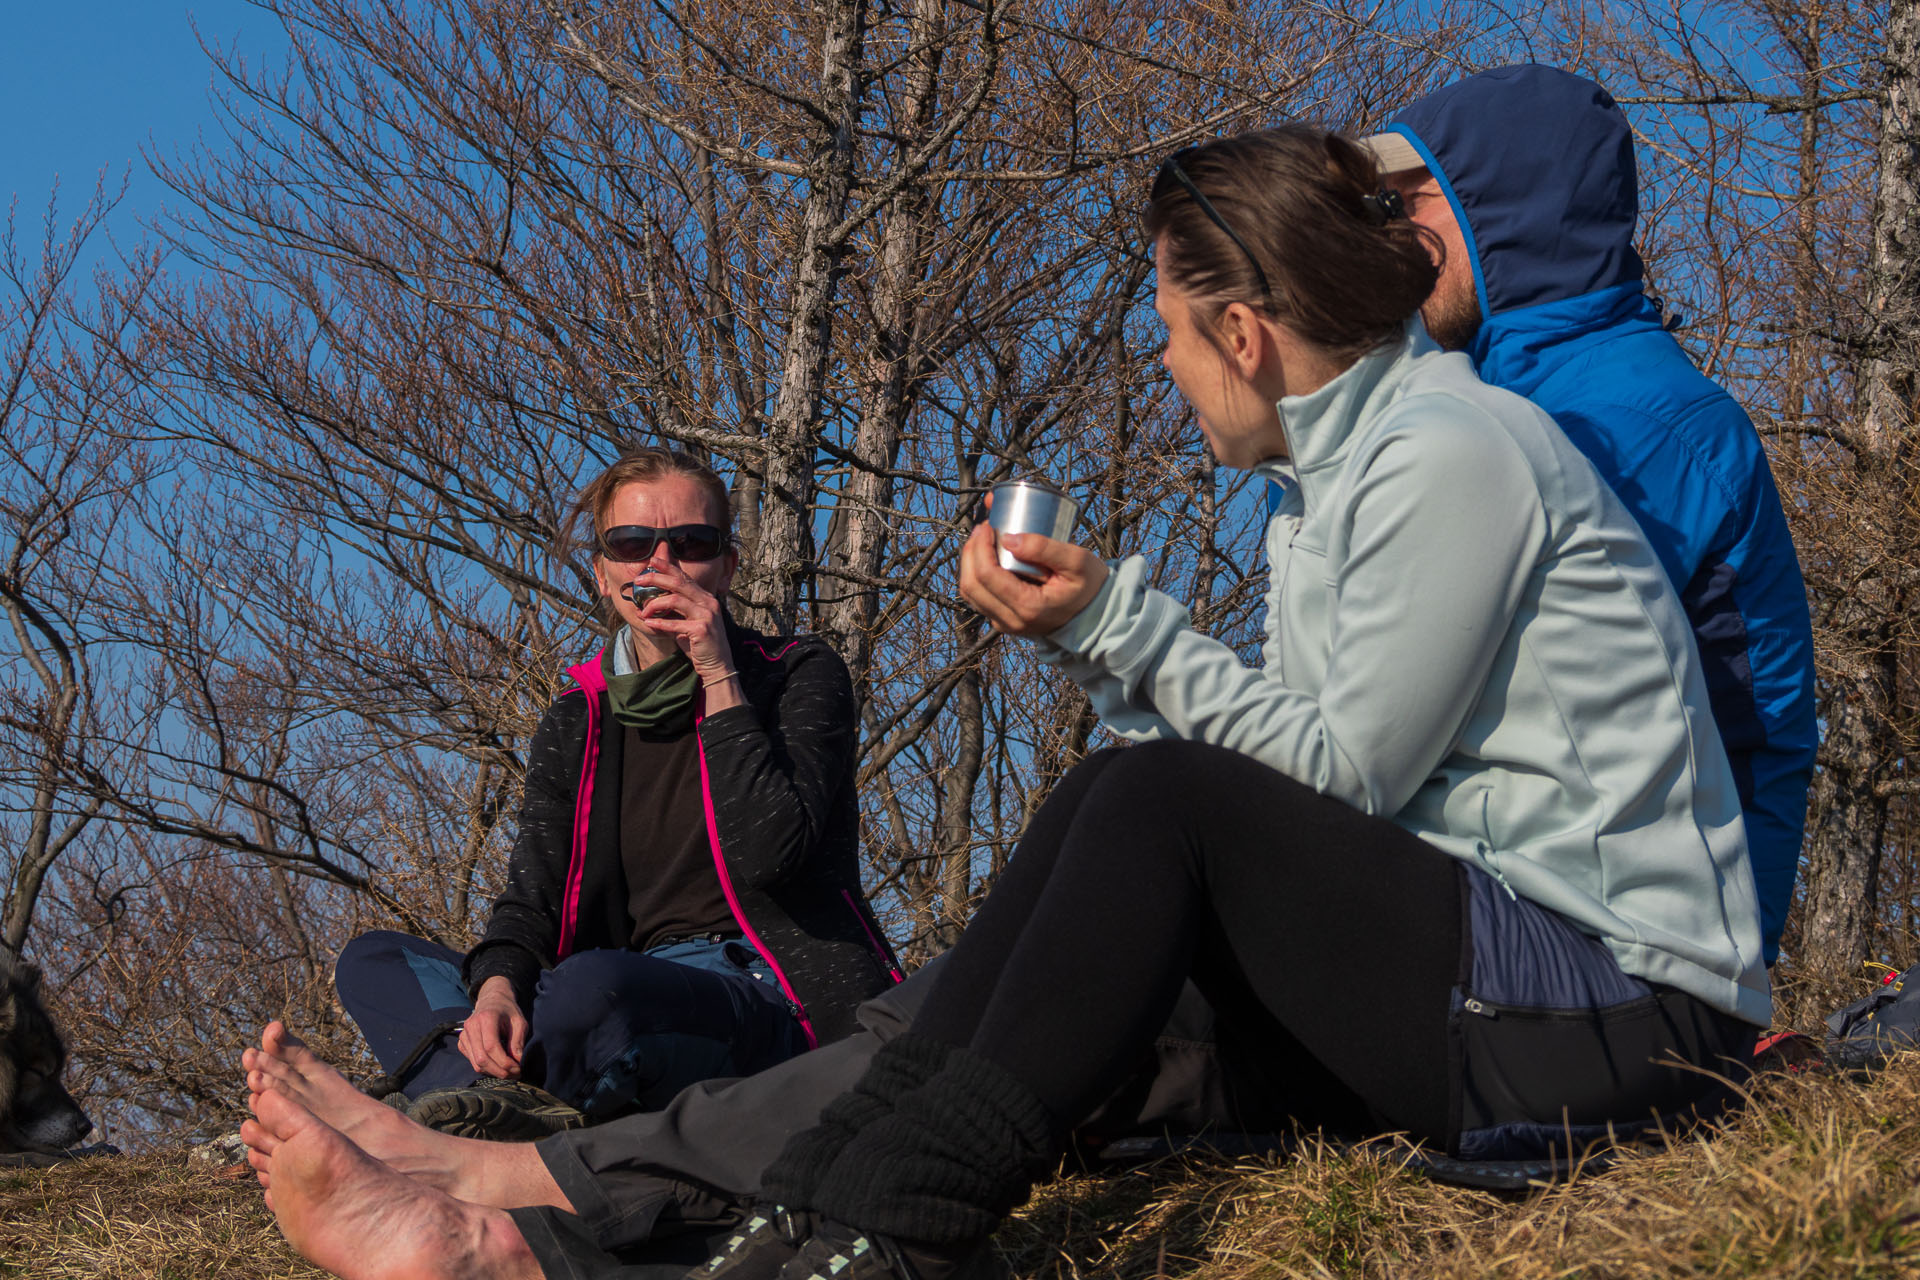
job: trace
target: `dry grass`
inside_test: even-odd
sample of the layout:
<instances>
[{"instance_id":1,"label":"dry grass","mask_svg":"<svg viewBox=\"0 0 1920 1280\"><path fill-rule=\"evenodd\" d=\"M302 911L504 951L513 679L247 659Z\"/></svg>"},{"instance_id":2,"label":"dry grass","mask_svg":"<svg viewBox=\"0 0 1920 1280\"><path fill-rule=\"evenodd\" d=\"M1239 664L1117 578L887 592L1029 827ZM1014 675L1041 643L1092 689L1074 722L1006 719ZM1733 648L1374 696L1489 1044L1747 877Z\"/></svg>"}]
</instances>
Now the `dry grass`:
<instances>
[{"instance_id":1,"label":"dry grass","mask_svg":"<svg viewBox=\"0 0 1920 1280\"><path fill-rule=\"evenodd\" d=\"M1768 1076L1755 1089L1755 1104L1716 1134L1682 1140L1665 1152L1628 1157L1606 1172L1520 1198L1442 1187L1380 1155L1312 1149L1286 1161L1245 1163L1226 1171L1201 1162L1176 1162L1118 1177L1074 1179L1051 1187L1000 1237L1020 1274L1033 1280L1090 1277L1261 1280L1283 1277L1433 1277L1437 1280L1638 1277L1865 1277L1920 1277L1920 1055L1911 1055L1864 1085L1834 1075Z\"/></svg>"},{"instance_id":2,"label":"dry grass","mask_svg":"<svg viewBox=\"0 0 1920 1280\"><path fill-rule=\"evenodd\" d=\"M44 1170L0 1169L0 1277L43 1280L307 1280L324 1275L298 1259L283 1242L246 1165L222 1167L176 1155L90 1158Z\"/></svg>"},{"instance_id":3,"label":"dry grass","mask_svg":"<svg viewBox=\"0 0 1920 1280\"><path fill-rule=\"evenodd\" d=\"M1755 1105L1719 1133L1681 1141L1663 1153L1629 1157L1609 1171L1526 1197L1503 1197L1437 1185L1381 1155L1311 1149L1291 1159L1234 1165L1185 1159L1105 1177L1075 1177L1050 1185L1000 1237L1003 1249L1026 1280L1190 1278L1194 1280L1277 1280L1281 1277L1434 1277L1438 1280L1642 1277L1920 1277L1920 1055L1912 1055L1862 1085L1833 1074L1767 1078L1756 1089ZM88 1161L46 1171L0 1171L0 1276L56 1280L94 1276L298 1280L313 1276L282 1244L247 1172L156 1156Z\"/></svg>"}]
</instances>

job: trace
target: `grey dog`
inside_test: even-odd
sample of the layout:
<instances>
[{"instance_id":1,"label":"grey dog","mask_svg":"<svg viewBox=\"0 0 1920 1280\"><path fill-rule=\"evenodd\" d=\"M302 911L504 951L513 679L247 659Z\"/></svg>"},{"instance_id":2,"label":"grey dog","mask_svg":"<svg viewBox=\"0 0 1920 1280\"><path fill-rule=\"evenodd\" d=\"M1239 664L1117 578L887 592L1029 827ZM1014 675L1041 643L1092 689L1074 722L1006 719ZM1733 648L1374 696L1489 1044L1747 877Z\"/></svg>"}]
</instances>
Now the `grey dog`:
<instances>
[{"instance_id":1,"label":"grey dog","mask_svg":"<svg viewBox=\"0 0 1920 1280\"><path fill-rule=\"evenodd\" d=\"M60 1080L67 1060L67 1049L40 997L41 974L34 965L10 957L5 948L0 948L0 1154L58 1155L79 1142L93 1128L93 1122L68 1093Z\"/></svg>"}]
</instances>

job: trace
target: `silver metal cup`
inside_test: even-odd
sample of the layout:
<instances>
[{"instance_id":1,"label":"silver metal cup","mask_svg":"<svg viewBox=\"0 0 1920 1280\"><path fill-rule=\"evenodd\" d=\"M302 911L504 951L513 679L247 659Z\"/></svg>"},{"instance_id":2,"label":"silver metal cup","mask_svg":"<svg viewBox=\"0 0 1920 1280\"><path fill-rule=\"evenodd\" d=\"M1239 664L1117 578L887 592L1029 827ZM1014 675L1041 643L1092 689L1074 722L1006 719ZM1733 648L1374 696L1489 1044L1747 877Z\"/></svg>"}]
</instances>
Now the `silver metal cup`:
<instances>
[{"instance_id":1,"label":"silver metal cup","mask_svg":"<svg viewBox=\"0 0 1920 1280\"><path fill-rule=\"evenodd\" d=\"M994 485L989 523L998 535L1033 532L1062 542L1070 539L1078 512L1078 502L1063 491L1041 480L1010 480ZM1035 580L1045 579L1051 572L1044 567L1023 562L1002 546L998 548L998 562L1007 570Z\"/></svg>"},{"instance_id":2,"label":"silver metal cup","mask_svg":"<svg viewBox=\"0 0 1920 1280\"><path fill-rule=\"evenodd\" d=\"M666 593L663 587L643 584L636 580L623 585L620 589L620 593L629 599L635 607L640 607L654 598Z\"/></svg>"}]
</instances>

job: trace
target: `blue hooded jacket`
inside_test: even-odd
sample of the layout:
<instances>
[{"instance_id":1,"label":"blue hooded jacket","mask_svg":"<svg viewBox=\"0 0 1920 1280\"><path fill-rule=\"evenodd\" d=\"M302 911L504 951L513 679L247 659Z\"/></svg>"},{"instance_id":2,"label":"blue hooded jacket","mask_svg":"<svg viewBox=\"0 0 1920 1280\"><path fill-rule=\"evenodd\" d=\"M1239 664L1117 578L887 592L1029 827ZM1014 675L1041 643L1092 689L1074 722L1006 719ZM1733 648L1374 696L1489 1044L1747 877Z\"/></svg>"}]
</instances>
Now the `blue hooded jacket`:
<instances>
[{"instance_id":1,"label":"blue hooded jacket","mask_svg":"<svg viewBox=\"0 0 1920 1280\"><path fill-rule=\"evenodd\" d=\"M1643 265L1632 243L1637 214L1637 175L1631 135L1624 115L1600 85L1557 69L1526 64L1466 78L1408 105L1389 126L1419 152L1454 208L1470 255L1483 321L1468 351L1484 381L1526 396L1547 411L1603 475L1644 530L1680 596L1700 647L1712 707L1738 786L1761 909L1766 962L1773 963L1795 885L1816 736L1810 620L1803 579L1762 445L1746 414L1724 390L1699 371L1665 327L1657 303L1642 292Z\"/></svg>"}]
</instances>

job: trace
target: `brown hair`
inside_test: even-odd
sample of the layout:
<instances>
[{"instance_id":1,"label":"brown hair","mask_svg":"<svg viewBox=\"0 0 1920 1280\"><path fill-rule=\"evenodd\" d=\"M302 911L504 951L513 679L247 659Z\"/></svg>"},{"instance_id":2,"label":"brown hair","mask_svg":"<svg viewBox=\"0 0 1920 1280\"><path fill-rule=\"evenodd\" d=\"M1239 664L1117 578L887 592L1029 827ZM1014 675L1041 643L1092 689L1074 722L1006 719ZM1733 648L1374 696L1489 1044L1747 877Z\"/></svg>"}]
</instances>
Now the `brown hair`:
<instances>
[{"instance_id":1,"label":"brown hair","mask_svg":"<svg viewBox=\"0 0 1920 1280\"><path fill-rule=\"evenodd\" d=\"M1178 153L1176 163L1238 238L1239 244L1210 217L1190 191L1163 166L1143 216L1145 234L1157 244L1157 269L1165 280L1192 297L1203 332L1212 337L1216 319L1229 303L1241 302L1288 326L1332 357L1346 363L1397 339L1406 321L1429 296L1438 277L1439 238L1403 217L1382 218L1368 203L1382 190L1379 171L1370 153L1339 133L1301 124L1289 124L1210 142Z\"/></svg>"},{"instance_id":2,"label":"brown hair","mask_svg":"<svg viewBox=\"0 0 1920 1280\"><path fill-rule=\"evenodd\" d=\"M651 482L673 474L693 480L704 490L716 514L723 534L731 532L732 518L730 495L727 485L710 466L688 454L674 449L650 445L625 453L579 492L570 508L564 528L561 549L563 559L567 559L582 545L599 555L599 534L605 529L607 516L618 490L625 484Z\"/></svg>"}]
</instances>

